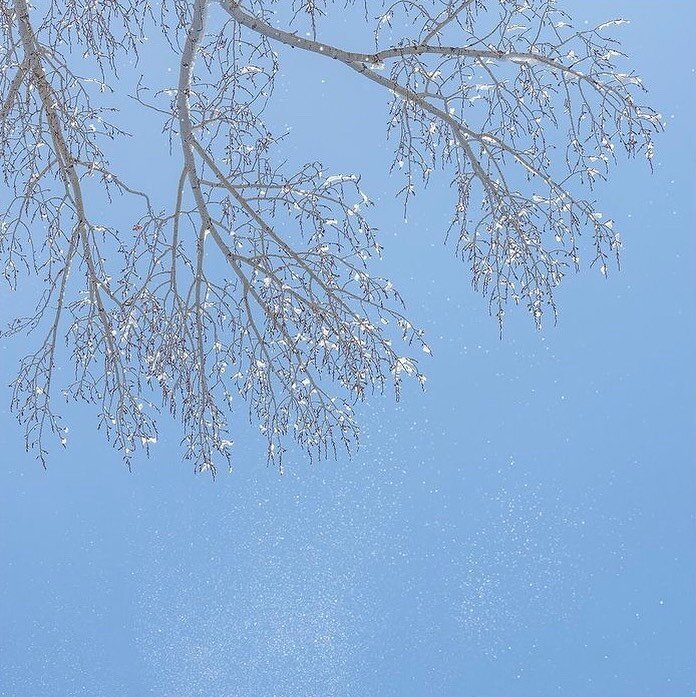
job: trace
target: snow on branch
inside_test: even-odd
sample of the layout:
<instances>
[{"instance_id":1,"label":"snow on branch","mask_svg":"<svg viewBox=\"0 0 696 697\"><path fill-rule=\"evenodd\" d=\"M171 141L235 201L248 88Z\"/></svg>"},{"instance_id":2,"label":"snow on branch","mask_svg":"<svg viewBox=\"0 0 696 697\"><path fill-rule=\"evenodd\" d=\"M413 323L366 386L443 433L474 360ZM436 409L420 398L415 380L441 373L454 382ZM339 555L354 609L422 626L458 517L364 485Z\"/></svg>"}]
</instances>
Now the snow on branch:
<instances>
[{"instance_id":1,"label":"snow on branch","mask_svg":"<svg viewBox=\"0 0 696 697\"><path fill-rule=\"evenodd\" d=\"M554 292L568 270L580 268L582 255L605 274L621 248L619 233L591 200L595 183L607 179L620 151L653 159L652 135L663 127L660 115L638 101L644 89L637 75L618 67L625 56L608 32L623 19L579 30L554 0L398 0L375 9L364 3L364 21L375 42L365 51L321 40L344 6L328 0L273 1L162 0L156 12L148 2L93 3L86 0L54 0L32 7L22 0L2 4L0 20L0 166L4 191L0 225L0 267L10 289L19 289L26 274L41 277L44 289L30 315L14 318L4 333L39 336L13 383L12 406L24 426L26 443L45 462L51 433L65 446L69 431L55 404L62 398L90 403L97 409L99 427L127 461L156 444L163 410L179 421L184 454L198 471L213 472L231 457L232 421L241 401L266 442L268 461L281 468L288 442L294 440L311 457L334 455L339 444L352 451L360 440L354 405L373 393L400 391L405 377L425 383L416 356L431 351L407 316L395 285L373 272L382 247L367 217L372 204L357 174L335 174L315 160L294 168L281 157L279 137L263 118L290 48L308 52L346 72L348 79L371 81L390 104L387 133L394 146L393 170L404 175L400 193L407 207L416 191L436 178L453 186L450 236L475 288L483 292L500 324L509 305L525 305L536 323L557 311ZM104 154L128 134L104 96L122 87L116 70L124 57L136 60L149 32L160 31L179 65L175 83L160 89L161 78L145 72L131 96L136 107L160 120L177 167L177 183L168 202L156 202L156 193L126 180ZM104 200L126 206L133 221L125 227ZM97 76L81 74L86 60L97 68Z\"/></svg>"}]
</instances>

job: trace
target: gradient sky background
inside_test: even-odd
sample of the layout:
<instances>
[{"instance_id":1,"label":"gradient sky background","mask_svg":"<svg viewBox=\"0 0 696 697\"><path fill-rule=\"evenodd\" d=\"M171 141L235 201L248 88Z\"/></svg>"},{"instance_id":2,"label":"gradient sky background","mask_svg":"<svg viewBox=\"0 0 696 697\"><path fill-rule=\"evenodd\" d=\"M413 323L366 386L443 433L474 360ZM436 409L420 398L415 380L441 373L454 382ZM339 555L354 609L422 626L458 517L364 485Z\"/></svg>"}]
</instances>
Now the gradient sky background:
<instances>
[{"instance_id":1,"label":"gradient sky background","mask_svg":"<svg viewBox=\"0 0 696 697\"><path fill-rule=\"evenodd\" d=\"M264 464L261 441L238 437L234 471L213 481L180 462L176 430L164 428L153 458L129 472L95 432L95 416L87 410L71 411L71 447L53 458L46 472L23 450L20 430L9 412L10 390L0 390L0 693L4 697L231 697L552 697L679 697L696 694L696 639L695 276L694 272L696 59L692 50L696 5L688 0L659 3L646 0L567 1L578 23L624 16L633 20L619 35L669 127L659 141L654 175L641 161L622 166L596 194L623 230L623 269L606 280L594 269L568 279L560 294L560 322L537 332L524 312L511 313L502 342L481 298L471 292L465 270L441 242L453 201L443 180L415 200L406 225L394 196L398 182L385 175L391 150L384 140L385 100L378 88L319 58L281 51L285 74L273 109L277 119L295 126L287 146L294 157L323 159L327 170L364 172L364 187L380 204L373 216L386 245L385 274L397 280L416 320L427 329L433 351L426 394L410 390L397 408L388 398L371 400L362 410L365 434L357 457L313 465L294 457L284 478ZM154 157L140 140L122 154L132 169L170 175L172 161ZM8 384L24 347L18 341L3 343L0 382ZM15 301L2 290L0 316L7 319ZM338 29L350 46L350 25Z\"/></svg>"}]
</instances>

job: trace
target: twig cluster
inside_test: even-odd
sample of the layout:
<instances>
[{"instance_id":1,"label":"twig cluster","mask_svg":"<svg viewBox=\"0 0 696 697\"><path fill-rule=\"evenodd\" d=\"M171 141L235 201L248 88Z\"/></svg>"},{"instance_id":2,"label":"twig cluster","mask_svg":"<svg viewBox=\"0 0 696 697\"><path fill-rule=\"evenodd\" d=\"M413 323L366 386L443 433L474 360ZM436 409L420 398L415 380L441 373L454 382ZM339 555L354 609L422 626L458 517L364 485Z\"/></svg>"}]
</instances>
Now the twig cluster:
<instances>
[{"instance_id":1,"label":"twig cluster","mask_svg":"<svg viewBox=\"0 0 696 697\"><path fill-rule=\"evenodd\" d=\"M289 11L271 0L223 1L215 12L207 0L165 0L156 13L148 2L55 0L31 8L25 0L0 5L0 169L6 195L0 214L0 267L9 287L17 290L25 273L41 276L45 289L31 315L13 320L5 333L40 334L39 347L23 359L13 386L12 405L25 429L26 444L45 462L49 432L66 444L68 430L54 406L57 394L97 405L100 427L126 460L155 443L161 407L180 420L184 452L198 470L212 472L231 455L229 415L237 397L244 400L267 443L268 460L280 467L289 436L311 456L324 457L341 444L354 449L360 434L352 411L356 401L393 386L397 397L404 376L425 380L415 359L394 347L397 340L429 352L422 335L403 314L403 302L390 281L372 275L372 260L382 249L365 215L371 204L356 175L329 175L317 161L293 170L278 157L278 139L262 118L278 77L283 45L332 59L383 88L391 101L388 130L395 144L394 169L403 172L403 204L440 169L449 174L455 194L451 229L458 255L470 266L473 285L484 293L500 323L509 302L526 305L538 325L549 307L555 315L554 291L568 268L579 268L582 234L591 232L591 261L604 272L621 245L618 234L587 197L595 181L606 177L619 149L653 158L652 134L662 126L659 115L635 101L643 86L634 74L618 72L619 46L605 31L622 20L578 31L553 0L399 0L375 10L364 2L364 21L374 24L374 47L362 53L320 41L322 26L340 10L329 0L294 0ZM158 92L141 80L132 96L142 108L158 113L181 168L170 208L158 209L148 192L127 184L104 156L104 141L128 137L100 97L114 86L120 56L136 55L147 31L159 26L180 64L176 83ZM99 197L128 196L142 208L132 228L122 229L90 203ZM99 77L84 76L74 66L77 54L91 59ZM73 376L57 383L65 339ZM557 131L565 137L566 150L556 153ZM398 43L382 38L403 30Z\"/></svg>"}]
</instances>

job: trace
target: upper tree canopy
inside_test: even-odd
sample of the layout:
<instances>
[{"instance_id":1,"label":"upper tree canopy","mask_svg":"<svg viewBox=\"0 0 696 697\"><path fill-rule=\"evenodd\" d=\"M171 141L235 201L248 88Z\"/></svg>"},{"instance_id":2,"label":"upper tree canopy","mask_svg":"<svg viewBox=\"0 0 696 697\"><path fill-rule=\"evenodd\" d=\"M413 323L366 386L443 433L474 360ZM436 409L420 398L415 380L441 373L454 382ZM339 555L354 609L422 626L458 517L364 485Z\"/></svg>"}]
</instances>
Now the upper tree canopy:
<instances>
[{"instance_id":1,"label":"upper tree canopy","mask_svg":"<svg viewBox=\"0 0 696 697\"><path fill-rule=\"evenodd\" d=\"M374 29L372 45L358 47L328 43L321 37L345 10L332 0L248 1L164 0L155 7L144 1L47 0L32 7L24 0L2 0L0 30L0 158L4 191L0 227L0 264L10 288L17 289L24 274L38 274L45 286L30 317L16 317L6 334L31 334L36 345L23 360L13 387L13 407L25 428L26 444L45 459L49 431L65 445L67 429L53 405L59 395L96 404L100 426L126 459L156 441L159 408L170 410L180 421L185 455L200 470L215 471L216 464L229 458L228 414L240 394L267 441L269 461L281 466L284 443L290 435L312 456L325 456L341 442L353 448L359 435L351 407L368 393L398 386L406 375L425 381L413 352L430 351L403 311L401 299L390 281L371 275L371 259L382 250L366 214L371 204L356 175L332 175L316 161L294 170L285 165L264 114L288 46L354 71L354 79L375 82L390 104L387 132L394 149L394 169L404 175L400 194L406 205L416 189L434 179L453 184L451 238L500 323L508 304L525 305L538 325L545 311L555 312L554 291L569 268L579 268L581 253L604 272L621 245L612 221L601 216L587 195L596 180L606 178L619 150L652 158L651 134L662 126L659 115L635 101L642 88L639 78L615 67L622 54L610 31L622 19L579 30L553 0L404 0L364 3L363 22ZM154 90L167 76L146 74L131 93L141 108L154 111L162 121L180 174L170 202L156 202L144 183L126 181L103 151L105 140L126 138L117 114L103 102L104 91L124 89L116 78L118 65L157 27L179 62L178 74L167 90ZM130 198L139 211L132 226L121 226L112 208L91 203L101 195ZM57 362L71 368L58 374Z\"/></svg>"}]
</instances>

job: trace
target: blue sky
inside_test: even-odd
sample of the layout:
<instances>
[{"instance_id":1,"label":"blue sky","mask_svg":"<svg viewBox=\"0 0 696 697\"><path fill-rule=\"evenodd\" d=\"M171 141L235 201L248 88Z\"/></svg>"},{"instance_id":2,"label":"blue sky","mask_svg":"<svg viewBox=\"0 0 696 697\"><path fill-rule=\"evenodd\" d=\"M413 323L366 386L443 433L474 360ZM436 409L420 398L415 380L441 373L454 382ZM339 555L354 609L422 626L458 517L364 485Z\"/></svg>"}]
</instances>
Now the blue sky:
<instances>
[{"instance_id":1,"label":"blue sky","mask_svg":"<svg viewBox=\"0 0 696 697\"><path fill-rule=\"evenodd\" d=\"M580 21L626 16L633 22L620 30L623 44L669 126L658 142L654 175L640 161L621 166L596 195L624 233L623 269L605 279L594 269L569 278L559 295L560 321L537 332L523 312L510 314L503 337L442 237L452 204L446 181L418 196L406 222L394 195L399 183L386 175L391 150L384 140L385 101L377 88L318 58L283 52L283 83L273 110L278 121L294 125L286 147L293 157L324 160L329 170L363 172L365 187L379 204L374 216L385 246L385 274L397 280L414 319L427 330L432 351L425 394L409 389L399 404L373 397L361 410L364 443L356 457L312 465L295 456L283 478L263 462L262 443L248 436L237 438L234 471L212 481L181 462L176 429L165 428L152 458L128 471L95 431L95 416L86 409L71 412L71 448L54 456L45 472L23 449L20 430L9 413L10 390L0 391L0 696L5 697L194 697L345 697L679 697L696 693L695 416L695 197L693 112L696 105L696 63L690 50L696 7L686 1L596 0L565 4ZM122 154L134 171L146 166L167 179L172 161L152 155L141 139ZM2 344L1 383L8 384L24 346L15 341ZM1 292L0 315L7 319L15 300Z\"/></svg>"}]
</instances>

